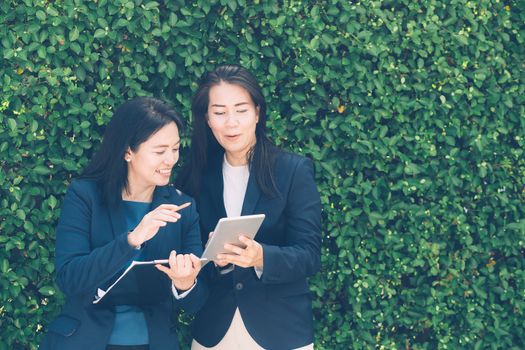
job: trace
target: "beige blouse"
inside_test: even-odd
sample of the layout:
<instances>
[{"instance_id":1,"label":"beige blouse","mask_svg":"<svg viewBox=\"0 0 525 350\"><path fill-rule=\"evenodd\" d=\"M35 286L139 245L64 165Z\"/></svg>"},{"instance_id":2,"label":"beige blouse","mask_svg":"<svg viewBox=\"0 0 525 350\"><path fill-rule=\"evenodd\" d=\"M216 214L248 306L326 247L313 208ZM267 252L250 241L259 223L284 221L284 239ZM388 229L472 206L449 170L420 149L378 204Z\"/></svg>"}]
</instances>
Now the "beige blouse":
<instances>
[{"instance_id":1,"label":"beige blouse","mask_svg":"<svg viewBox=\"0 0 525 350\"><path fill-rule=\"evenodd\" d=\"M217 350L264 350L250 335L245 327L238 308L237 308L229 328L225 335L219 343L212 347L204 347L195 340L193 340L191 347L192 350L210 350L208 349ZM313 350L314 348L313 343L296 349L294 350Z\"/></svg>"}]
</instances>

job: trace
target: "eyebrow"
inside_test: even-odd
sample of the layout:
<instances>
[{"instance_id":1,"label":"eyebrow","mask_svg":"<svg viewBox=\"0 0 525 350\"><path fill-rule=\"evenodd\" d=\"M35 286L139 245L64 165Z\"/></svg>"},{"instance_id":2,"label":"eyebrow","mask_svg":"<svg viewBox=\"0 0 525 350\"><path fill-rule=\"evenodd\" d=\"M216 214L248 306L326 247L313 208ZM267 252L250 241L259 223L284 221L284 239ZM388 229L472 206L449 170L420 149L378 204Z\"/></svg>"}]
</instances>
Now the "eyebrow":
<instances>
[{"instance_id":1,"label":"eyebrow","mask_svg":"<svg viewBox=\"0 0 525 350\"><path fill-rule=\"evenodd\" d=\"M162 148L171 147L171 145L170 145L160 144L162 145L156 145L152 147L154 148ZM173 145L176 146L180 144L180 140L179 140Z\"/></svg>"},{"instance_id":2,"label":"eyebrow","mask_svg":"<svg viewBox=\"0 0 525 350\"><path fill-rule=\"evenodd\" d=\"M216 107L225 108L226 106L227 105L213 104L212 103L211 107ZM241 102L236 104L233 106L236 107L243 105L250 104L247 102Z\"/></svg>"}]
</instances>

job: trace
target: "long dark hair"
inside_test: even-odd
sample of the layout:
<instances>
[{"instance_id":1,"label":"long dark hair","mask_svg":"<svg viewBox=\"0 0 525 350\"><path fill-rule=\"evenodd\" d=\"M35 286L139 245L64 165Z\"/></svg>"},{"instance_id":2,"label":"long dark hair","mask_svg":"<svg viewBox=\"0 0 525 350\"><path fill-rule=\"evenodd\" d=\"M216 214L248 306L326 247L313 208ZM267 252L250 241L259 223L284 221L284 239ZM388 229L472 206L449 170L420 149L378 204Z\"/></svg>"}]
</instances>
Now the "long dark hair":
<instances>
[{"instance_id":1,"label":"long dark hair","mask_svg":"<svg viewBox=\"0 0 525 350\"><path fill-rule=\"evenodd\" d=\"M224 150L214 137L207 123L207 113L209 101L209 92L212 87L218 85L222 82L242 87L249 93L255 105L259 110L259 119L255 129L256 139L256 144L248 154L250 169L255 172L258 186L265 195L273 196L278 194L273 175L274 164L277 152L276 147L266 135L266 103L261 88L256 79L250 72L242 67L234 65L221 65L206 75L200 84L192 99L193 132L191 140L190 159L178 177L177 184L192 196L199 198L201 181L203 172L213 167L221 165Z\"/></svg>"},{"instance_id":2,"label":"long dark hair","mask_svg":"<svg viewBox=\"0 0 525 350\"><path fill-rule=\"evenodd\" d=\"M116 205L122 198L122 191L128 187L128 166L124 159L124 155L128 148L134 151L153 134L169 123L175 122L181 134L183 126L181 119L177 112L159 99L144 97L137 97L126 102L119 106L106 127L101 146L82 173L80 177L96 180L100 187L105 203L110 206Z\"/></svg>"}]
</instances>

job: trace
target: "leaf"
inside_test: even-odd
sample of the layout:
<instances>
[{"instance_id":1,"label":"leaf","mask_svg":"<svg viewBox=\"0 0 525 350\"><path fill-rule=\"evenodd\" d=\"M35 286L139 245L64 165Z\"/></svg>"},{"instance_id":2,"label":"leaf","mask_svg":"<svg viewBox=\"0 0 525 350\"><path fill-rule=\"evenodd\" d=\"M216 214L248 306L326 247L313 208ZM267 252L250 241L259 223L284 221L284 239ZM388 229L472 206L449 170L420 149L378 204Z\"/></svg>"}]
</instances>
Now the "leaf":
<instances>
[{"instance_id":1,"label":"leaf","mask_svg":"<svg viewBox=\"0 0 525 350\"><path fill-rule=\"evenodd\" d=\"M48 203L51 209L54 209L56 207L57 203L57 199L52 194L48 199Z\"/></svg>"},{"instance_id":2,"label":"leaf","mask_svg":"<svg viewBox=\"0 0 525 350\"><path fill-rule=\"evenodd\" d=\"M38 175L46 175L50 174L51 170L47 167L42 165L38 165L33 168L33 172Z\"/></svg>"},{"instance_id":3,"label":"leaf","mask_svg":"<svg viewBox=\"0 0 525 350\"><path fill-rule=\"evenodd\" d=\"M11 131L16 131L17 127L17 125L16 120L12 118L8 118L7 123L8 123L8 127L9 127Z\"/></svg>"},{"instance_id":4,"label":"leaf","mask_svg":"<svg viewBox=\"0 0 525 350\"><path fill-rule=\"evenodd\" d=\"M158 8L159 7L159 3L155 1L151 1L147 3L144 6L145 9L147 10L151 10L155 8Z\"/></svg>"},{"instance_id":5,"label":"leaf","mask_svg":"<svg viewBox=\"0 0 525 350\"><path fill-rule=\"evenodd\" d=\"M16 215L19 219L24 220L26 219L26 214L22 209L18 209L16 212Z\"/></svg>"},{"instance_id":6,"label":"leaf","mask_svg":"<svg viewBox=\"0 0 525 350\"><path fill-rule=\"evenodd\" d=\"M237 2L235 1L227 1L227 4L234 13L237 7Z\"/></svg>"},{"instance_id":7,"label":"leaf","mask_svg":"<svg viewBox=\"0 0 525 350\"><path fill-rule=\"evenodd\" d=\"M106 31L103 29L99 29L101 28L97 29L96 30L94 34L94 38L97 38L98 39L103 37L106 36Z\"/></svg>"},{"instance_id":8,"label":"leaf","mask_svg":"<svg viewBox=\"0 0 525 350\"><path fill-rule=\"evenodd\" d=\"M56 291L54 287L50 286L44 286L38 289L38 290L42 295L47 296L52 296L56 294Z\"/></svg>"},{"instance_id":9,"label":"leaf","mask_svg":"<svg viewBox=\"0 0 525 350\"><path fill-rule=\"evenodd\" d=\"M59 14L57 10L52 6L47 6L46 9L47 14L49 14L51 16L55 17L59 16Z\"/></svg>"},{"instance_id":10,"label":"leaf","mask_svg":"<svg viewBox=\"0 0 525 350\"><path fill-rule=\"evenodd\" d=\"M45 21L46 17L46 15L42 10L38 10L35 14L37 18L41 21Z\"/></svg>"},{"instance_id":11,"label":"leaf","mask_svg":"<svg viewBox=\"0 0 525 350\"><path fill-rule=\"evenodd\" d=\"M454 34L453 36L456 41L462 45L465 46L469 45L468 44L468 38L463 35L458 34Z\"/></svg>"},{"instance_id":12,"label":"leaf","mask_svg":"<svg viewBox=\"0 0 525 350\"><path fill-rule=\"evenodd\" d=\"M269 73L274 76L276 76L277 72L277 68L275 64L271 63L270 62L269 69Z\"/></svg>"},{"instance_id":13,"label":"leaf","mask_svg":"<svg viewBox=\"0 0 525 350\"><path fill-rule=\"evenodd\" d=\"M8 272L9 268L9 261L6 259L2 259L2 262L0 266L0 271L4 274Z\"/></svg>"},{"instance_id":14,"label":"leaf","mask_svg":"<svg viewBox=\"0 0 525 350\"><path fill-rule=\"evenodd\" d=\"M69 40L73 42L74 41L76 41L79 37L79 31L77 27L76 26L70 31L69 36Z\"/></svg>"}]
</instances>

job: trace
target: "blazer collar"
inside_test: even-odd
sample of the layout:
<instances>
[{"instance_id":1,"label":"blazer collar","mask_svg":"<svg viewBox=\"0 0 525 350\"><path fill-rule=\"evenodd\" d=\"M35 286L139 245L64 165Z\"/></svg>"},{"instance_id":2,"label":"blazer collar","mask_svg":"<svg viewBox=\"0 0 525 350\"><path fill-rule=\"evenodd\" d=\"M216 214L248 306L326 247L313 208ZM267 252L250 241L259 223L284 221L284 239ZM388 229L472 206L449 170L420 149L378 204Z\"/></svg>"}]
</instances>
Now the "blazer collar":
<instances>
[{"instance_id":1,"label":"blazer collar","mask_svg":"<svg viewBox=\"0 0 525 350\"><path fill-rule=\"evenodd\" d=\"M161 187L157 186L154 191L152 202L152 210L159 206L159 205L168 203L169 201L169 191L168 186L163 186Z\"/></svg>"}]
</instances>

